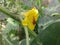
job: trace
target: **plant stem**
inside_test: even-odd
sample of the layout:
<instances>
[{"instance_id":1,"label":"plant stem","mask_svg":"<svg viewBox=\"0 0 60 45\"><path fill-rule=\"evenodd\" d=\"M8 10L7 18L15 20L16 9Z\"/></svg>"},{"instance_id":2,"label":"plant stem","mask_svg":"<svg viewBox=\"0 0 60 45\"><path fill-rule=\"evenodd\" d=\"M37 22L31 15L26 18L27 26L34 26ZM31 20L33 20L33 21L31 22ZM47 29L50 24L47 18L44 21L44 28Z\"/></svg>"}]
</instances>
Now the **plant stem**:
<instances>
[{"instance_id":1,"label":"plant stem","mask_svg":"<svg viewBox=\"0 0 60 45\"><path fill-rule=\"evenodd\" d=\"M0 34L0 45L4 45L2 44L2 35ZM1 32L0 32L1 33Z\"/></svg>"},{"instance_id":2,"label":"plant stem","mask_svg":"<svg viewBox=\"0 0 60 45\"><path fill-rule=\"evenodd\" d=\"M22 23L21 25L21 20L18 16L16 17L13 13L12 15L9 11L2 7L0 7L0 12L4 13L5 14L18 22L21 27L23 28Z\"/></svg>"},{"instance_id":3,"label":"plant stem","mask_svg":"<svg viewBox=\"0 0 60 45\"><path fill-rule=\"evenodd\" d=\"M16 17L7 10L5 8L1 7L0 6L0 11L10 17L18 21L19 21L21 20L17 18L19 17Z\"/></svg>"},{"instance_id":4,"label":"plant stem","mask_svg":"<svg viewBox=\"0 0 60 45\"><path fill-rule=\"evenodd\" d=\"M26 37L26 45L29 45L29 36L27 27L25 27L25 31Z\"/></svg>"},{"instance_id":5,"label":"plant stem","mask_svg":"<svg viewBox=\"0 0 60 45\"><path fill-rule=\"evenodd\" d=\"M34 38L38 36L37 35L34 31L28 30L29 34Z\"/></svg>"},{"instance_id":6,"label":"plant stem","mask_svg":"<svg viewBox=\"0 0 60 45\"><path fill-rule=\"evenodd\" d=\"M12 43L3 35L4 40L7 40L5 41L11 45L13 45L13 43Z\"/></svg>"}]
</instances>

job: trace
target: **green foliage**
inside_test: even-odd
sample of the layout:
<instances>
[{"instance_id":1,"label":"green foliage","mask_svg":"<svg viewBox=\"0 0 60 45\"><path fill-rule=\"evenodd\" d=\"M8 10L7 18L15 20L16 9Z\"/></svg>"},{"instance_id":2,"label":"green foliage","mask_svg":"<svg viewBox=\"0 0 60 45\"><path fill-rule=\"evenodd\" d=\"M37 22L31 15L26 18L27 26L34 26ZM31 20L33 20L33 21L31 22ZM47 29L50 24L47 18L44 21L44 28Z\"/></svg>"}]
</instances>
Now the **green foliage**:
<instances>
[{"instance_id":1,"label":"green foliage","mask_svg":"<svg viewBox=\"0 0 60 45\"><path fill-rule=\"evenodd\" d=\"M38 36L39 36L41 41L42 41L43 45L60 45L59 41L60 43L60 20L56 20L58 21L53 21L45 25L47 26L43 27L45 28L41 30L43 31L40 32Z\"/></svg>"},{"instance_id":2,"label":"green foliage","mask_svg":"<svg viewBox=\"0 0 60 45\"><path fill-rule=\"evenodd\" d=\"M59 1L60 3L60 0L58 0Z\"/></svg>"},{"instance_id":3,"label":"green foliage","mask_svg":"<svg viewBox=\"0 0 60 45\"><path fill-rule=\"evenodd\" d=\"M4 1L0 6L0 12L1 12L8 16L7 20L5 21L7 22L5 26L5 29L4 27L2 31L1 34L2 32L0 39L0 40L3 44L4 45L60 45L60 13L53 13L54 12L52 11L56 11L56 8L60 6L59 4L57 7L52 7L51 9L47 9L51 12L52 12L52 14L50 15L51 14L45 15L44 13L46 12L44 12L47 7L44 7L47 6L48 6L48 4L46 5L45 6L41 4L43 4L43 0L31 0L31 2L33 6L28 5L30 6L23 4L25 3L21 0L4 0ZM35 27L34 31L32 31L29 29L27 28L29 27L23 27L22 22L23 16L20 14L23 10L23 12L28 10L32 8L33 7L35 6L38 10L39 12L39 17ZM43 24L42 25L39 21L41 21L41 19L45 18L44 17L46 17L51 18L52 16L52 21L50 20L46 22ZM49 19L46 18L43 20L42 19L42 24L44 22L44 20L48 19L47 20ZM28 2L29 0L26 1ZM32 3L35 2L34 4Z\"/></svg>"}]
</instances>

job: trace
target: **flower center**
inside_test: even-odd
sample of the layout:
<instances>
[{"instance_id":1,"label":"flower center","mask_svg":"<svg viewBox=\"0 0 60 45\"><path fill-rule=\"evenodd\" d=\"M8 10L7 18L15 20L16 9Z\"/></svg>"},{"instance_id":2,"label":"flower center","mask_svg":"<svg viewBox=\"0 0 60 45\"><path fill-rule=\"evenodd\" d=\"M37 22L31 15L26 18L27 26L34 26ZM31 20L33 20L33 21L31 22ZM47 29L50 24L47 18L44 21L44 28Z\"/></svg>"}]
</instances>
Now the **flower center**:
<instances>
[{"instance_id":1,"label":"flower center","mask_svg":"<svg viewBox=\"0 0 60 45\"><path fill-rule=\"evenodd\" d=\"M36 23L34 16L33 18L33 22L32 22L34 26Z\"/></svg>"}]
</instances>

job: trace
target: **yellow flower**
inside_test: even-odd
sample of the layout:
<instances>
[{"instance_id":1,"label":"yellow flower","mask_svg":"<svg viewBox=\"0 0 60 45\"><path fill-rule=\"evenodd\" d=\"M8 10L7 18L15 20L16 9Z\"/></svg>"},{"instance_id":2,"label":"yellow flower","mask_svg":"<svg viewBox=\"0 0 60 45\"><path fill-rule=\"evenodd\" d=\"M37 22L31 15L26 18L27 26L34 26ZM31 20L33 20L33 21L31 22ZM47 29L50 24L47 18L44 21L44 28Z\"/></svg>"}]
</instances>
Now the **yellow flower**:
<instances>
[{"instance_id":1,"label":"yellow flower","mask_svg":"<svg viewBox=\"0 0 60 45\"><path fill-rule=\"evenodd\" d=\"M25 11L25 15L24 13L25 17L23 21L22 22L23 26L27 26L30 30L34 30L36 23L36 22L38 18L38 11L34 6L34 8L26 12Z\"/></svg>"}]
</instances>

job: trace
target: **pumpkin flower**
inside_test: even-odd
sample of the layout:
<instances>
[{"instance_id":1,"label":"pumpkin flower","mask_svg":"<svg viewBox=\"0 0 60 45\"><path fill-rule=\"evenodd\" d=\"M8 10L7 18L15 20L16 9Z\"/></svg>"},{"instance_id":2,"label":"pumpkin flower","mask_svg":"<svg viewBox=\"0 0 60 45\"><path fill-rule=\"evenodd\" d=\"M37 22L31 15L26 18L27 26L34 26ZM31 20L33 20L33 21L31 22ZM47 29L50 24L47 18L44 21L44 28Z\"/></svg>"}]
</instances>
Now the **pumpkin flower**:
<instances>
[{"instance_id":1,"label":"pumpkin flower","mask_svg":"<svg viewBox=\"0 0 60 45\"><path fill-rule=\"evenodd\" d=\"M38 11L35 7L30 10L26 12L25 12L24 16L25 16L23 21L22 22L23 26L27 26L30 30L34 30L36 23L36 22L38 18Z\"/></svg>"}]
</instances>

